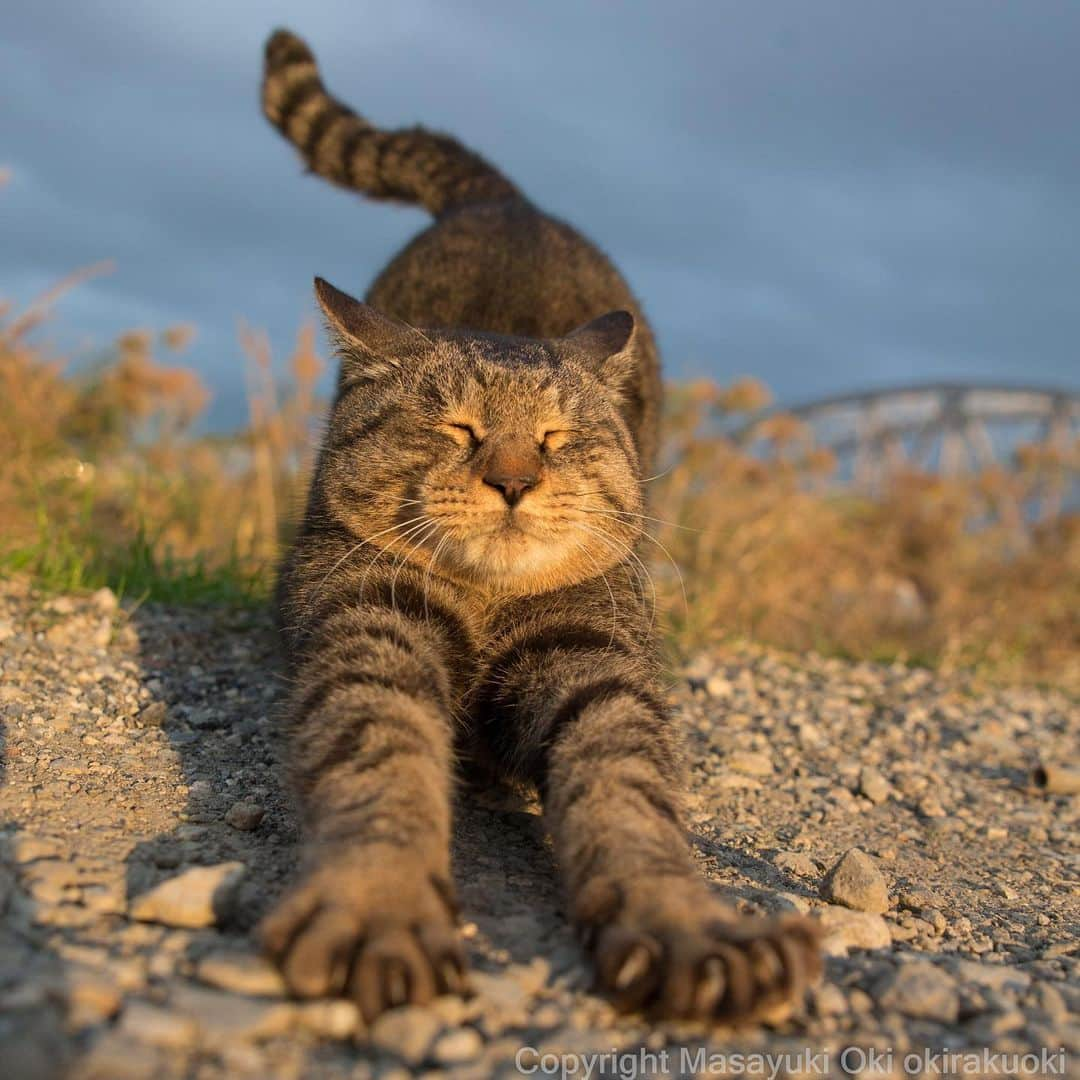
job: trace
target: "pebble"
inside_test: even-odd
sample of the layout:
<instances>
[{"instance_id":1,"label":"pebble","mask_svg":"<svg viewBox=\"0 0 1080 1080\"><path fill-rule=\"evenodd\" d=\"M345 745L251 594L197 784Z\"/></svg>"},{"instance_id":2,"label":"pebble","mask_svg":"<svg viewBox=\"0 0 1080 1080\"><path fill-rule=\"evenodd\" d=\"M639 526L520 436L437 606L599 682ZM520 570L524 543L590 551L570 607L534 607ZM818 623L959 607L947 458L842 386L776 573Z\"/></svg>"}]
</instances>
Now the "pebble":
<instances>
[{"instance_id":1,"label":"pebble","mask_svg":"<svg viewBox=\"0 0 1080 1080\"><path fill-rule=\"evenodd\" d=\"M226 823L233 828L242 831L250 831L256 828L262 821L265 813L263 807L251 801L241 800L232 805L225 816Z\"/></svg>"},{"instance_id":2,"label":"pebble","mask_svg":"<svg viewBox=\"0 0 1080 1080\"><path fill-rule=\"evenodd\" d=\"M817 912L824 936L823 949L830 955L846 955L849 949L882 949L891 947L892 939L888 925L880 914L857 911L837 905L830 905Z\"/></svg>"},{"instance_id":3,"label":"pebble","mask_svg":"<svg viewBox=\"0 0 1080 1080\"><path fill-rule=\"evenodd\" d=\"M261 956L249 953L218 951L202 957L196 967L196 974L200 981L220 989L257 997L284 997L288 993L283 978L277 968Z\"/></svg>"},{"instance_id":4,"label":"pebble","mask_svg":"<svg viewBox=\"0 0 1080 1080\"><path fill-rule=\"evenodd\" d=\"M192 868L166 880L133 900L131 904L131 916L139 921L159 923L170 926L196 928L211 926L228 915L232 900L246 870L242 862L228 862L213 866Z\"/></svg>"},{"instance_id":5,"label":"pebble","mask_svg":"<svg viewBox=\"0 0 1080 1080\"><path fill-rule=\"evenodd\" d=\"M888 888L884 877L872 858L858 848L850 848L828 873L822 883L821 893L824 898L859 911L882 914L889 909Z\"/></svg>"},{"instance_id":6,"label":"pebble","mask_svg":"<svg viewBox=\"0 0 1080 1080\"><path fill-rule=\"evenodd\" d=\"M181 1013L191 1018L196 1024L202 1041L217 1047L227 1045L235 1040L257 1041L285 1034L293 1028L297 1018L297 1009L292 1003L250 998L191 985L182 985L175 988L171 995L171 1004Z\"/></svg>"},{"instance_id":7,"label":"pebble","mask_svg":"<svg viewBox=\"0 0 1080 1080\"><path fill-rule=\"evenodd\" d=\"M362 1021L359 1010L353 1002L346 1000L322 1000L301 1004L297 1010L297 1016L300 1026L314 1035L337 1041L345 1040L353 1037L362 1025Z\"/></svg>"},{"instance_id":8,"label":"pebble","mask_svg":"<svg viewBox=\"0 0 1080 1080\"><path fill-rule=\"evenodd\" d=\"M733 751L724 759L724 763L735 772L759 778L771 776L774 770L773 764L768 755L762 753L750 751Z\"/></svg>"},{"instance_id":9,"label":"pebble","mask_svg":"<svg viewBox=\"0 0 1080 1080\"><path fill-rule=\"evenodd\" d=\"M462 1064L473 1060L478 1057L483 1049L483 1041L477 1030L466 1027L447 1032L438 1038L431 1050L431 1056L436 1063L447 1067Z\"/></svg>"},{"instance_id":10,"label":"pebble","mask_svg":"<svg viewBox=\"0 0 1080 1080\"><path fill-rule=\"evenodd\" d=\"M146 1002L132 1001L126 1005L118 1026L119 1032L140 1042L167 1049L180 1049L193 1045L198 1035L196 1021L171 1009Z\"/></svg>"},{"instance_id":11,"label":"pebble","mask_svg":"<svg viewBox=\"0 0 1080 1080\"><path fill-rule=\"evenodd\" d=\"M873 766L863 766L859 775L859 792L873 804L878 805L887 801L890 794L890 785L881 772Z\"/></svg>"},{"instance_id":12,"label":"pebble","mask_svg":"<svg viewBox=\"0 0 1080 1080\"><path fill-rule=\"evenodd\" d=\"M803 852L791 851L781 851L773 859L774 865L781 870L801 877L816 878L819 872L817 865L811 857Z\"/></svg>"},{"instance_id":13,"label":"pebble","mask_svg":"<svg viewBox=\"0 0 1080 1080\"><path fill-rule=\"evenodd\" d=\"M955 979L934 964L926 961L914 961L900 966L897 971L886 976L880 985L876 987L874 996L882 1009L892 1009L910 1018L935 1020L942 1023L955 1023L959 1009L959 999Z\"/></svg>"},{"instance_id":14,"label":"pebble","mask_svg":"<svg viewBox=\"0 0 1080 1080\"><path fill-rule=\"evenodd\" d=\"M443 1021L431 1010L416 1006L407 1006L387 1011L377 1018L369 1030L368 1037L371 1044L380 1050L395 1055L408 1065L417 1066L426 1059L434 1041L443 1028Z\"/></svg>"},{"instance_id":15,"label":"pebble","mask_svg":"<svg viewBox=\"0 0 1080 1080\"><path fill-rule=\"evenodd\" d=\"M64 989L68 1004L68 1023L76 1029L100 1023L111 1018L119 1011L123 996L115 983L104 974L96 971L82 971L70 966L64 974Z\"/></svg>"}]
</instances>

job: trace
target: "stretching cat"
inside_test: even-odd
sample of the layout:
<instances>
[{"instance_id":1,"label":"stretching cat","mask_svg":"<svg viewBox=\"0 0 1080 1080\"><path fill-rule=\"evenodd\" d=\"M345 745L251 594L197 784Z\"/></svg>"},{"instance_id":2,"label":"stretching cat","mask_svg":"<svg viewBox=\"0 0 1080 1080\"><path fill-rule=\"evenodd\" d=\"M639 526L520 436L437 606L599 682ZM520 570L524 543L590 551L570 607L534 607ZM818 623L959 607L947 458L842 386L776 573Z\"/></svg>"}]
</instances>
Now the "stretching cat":
<instances>
[{"instance_id":1,"label":"stretching cat","mask_svg":"<svg viewBox=\"0 0 1080 1080\"><path fill-rule=\"evenodd\" d=\"M690 856L680 815L677 737L659 686L651 616L639 593L637 545L644 519L641 487L655 457L661 380L653 337L626 285L607 259L573 229L542 214L503 175L452 139L420 129L379 131L326 93L309 48L281 30L267 42L263 103L266 116L300 151L312 172L371 196L420 203L437 219L380 274L363 304L318 278L315 287L341 362L337 391L302 527L280 575L279 614L292 674L290 764L306 822L305 864L300 880L261 926L262 939L296 995L350 994L369 1020L389 1008L466 987L448 859L454 758L481 753L507 777L539 787L575 925L593 959L600 984L620 1006L674 1017L773 1018L793 1009L821 968L809 923L741 918L713 897Z\"/></svg>"}]
</instances>

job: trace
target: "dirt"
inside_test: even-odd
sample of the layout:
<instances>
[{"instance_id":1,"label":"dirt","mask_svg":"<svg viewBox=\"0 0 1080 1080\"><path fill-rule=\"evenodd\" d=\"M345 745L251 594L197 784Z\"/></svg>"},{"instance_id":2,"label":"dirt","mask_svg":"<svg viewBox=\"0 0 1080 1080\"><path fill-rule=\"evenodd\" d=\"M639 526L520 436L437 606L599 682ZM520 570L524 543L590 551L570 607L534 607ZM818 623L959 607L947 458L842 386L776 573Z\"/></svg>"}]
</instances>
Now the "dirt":
<instances>
[{"instance_id":1,"label":"dirt","mask_svg":"<svg viewBox=\"0 0 1080 1080\"><path fill-rule=\"evenodd\" d=\"M746 912L817 911L826 933L827 974L800 1016L776 1028L711 1029L618 1016L596 995L564 915L538 806L509 792L463 792L457 814L455 861L476 994L390 1013L366 1031L349 1002L293 1003L251 946L250 929L289 879L299 839L293 810L280 782L277 706L282 687L272 634L264 615L120 607L111 593L45 598L17 579L0 588L0 1078L136 1078L492 1076L814 1076L1071 1075L1080 1069L1080 797L1047 795L1030 782L1035 762L1080 763L1080 710L1055 689L994 689L912 668L778 655L756 648L716 651L672 675L670 697L686 733L691 767L690 830L697 857L717 891ZM199 867L206 868L163 890L154 889Z\"/></svg>"}]
</instances>

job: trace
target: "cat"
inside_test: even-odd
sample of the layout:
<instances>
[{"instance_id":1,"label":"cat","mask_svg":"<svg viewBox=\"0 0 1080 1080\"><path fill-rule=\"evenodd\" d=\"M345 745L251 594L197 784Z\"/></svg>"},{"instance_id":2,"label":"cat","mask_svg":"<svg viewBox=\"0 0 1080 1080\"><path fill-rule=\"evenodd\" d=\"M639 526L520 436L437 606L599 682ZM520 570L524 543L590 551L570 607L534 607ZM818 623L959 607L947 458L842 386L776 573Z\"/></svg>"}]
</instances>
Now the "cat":
<instances>
[{"instance_id":1,"label":"cat","mask_svg":"<svg viewBox=\"0 0 1080 1080\"><path fill-rule=\"evenodd\" d=\"M537 786L566 892L568 912L595 966L599 985L621 1009L697 1019L778 1018L794 1009L821 970L814 923L741 916L715 898L693 862L679 809L681 775L678 736L664 699L650 604L644 602L638 544L647 518L642 490L656 460L661 387L657 345L637 302L609 260L573 229L537 210L508 178L452 138L418 128L382 132L327 94L308 45L280 29L267 42L263 110L315 174L373 197L418 203L436 219L381 272L362 303L317 277L314 287L340 362L337 387L301 527L280 571L277 612L291 673L289 762L306 832L299 880L260 925L261 940L296 996L349 995L369 1022L389 1008L467 988L466 960L458 935L449 856L454 765L464 755L484 755L508 780Z\"/></svg>"}]
</instances>

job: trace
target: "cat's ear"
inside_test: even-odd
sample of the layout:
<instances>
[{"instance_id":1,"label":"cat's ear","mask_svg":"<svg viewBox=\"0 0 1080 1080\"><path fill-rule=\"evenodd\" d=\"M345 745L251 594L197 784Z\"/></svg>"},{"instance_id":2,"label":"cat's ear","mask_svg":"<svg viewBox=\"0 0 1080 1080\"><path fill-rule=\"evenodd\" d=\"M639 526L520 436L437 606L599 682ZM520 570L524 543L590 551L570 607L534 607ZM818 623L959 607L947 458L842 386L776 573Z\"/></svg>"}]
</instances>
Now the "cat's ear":
<instances>
[{"instance_id":1,"label":"cat's ear","mask_svg":"<svg viewBox=\"0 0 1080 1080\"><path fill-rule=\"evenodd\" d=\"M616 310L603 315L576 329L562 339L579 359L584 359L589 367L613 394L618 395L624 391L636 372L637 362L632 346L635 321L631 313L624 310Z\"/></svg>"},{"instance_id":2,"label":"cat's ear","mask_svg":"<svg viewBox=\"0 0 1080 1080\"><path fill-rule=\"evenodd\" d=\"M402 367L410 360L430 349L430 340L418 330L359 301L317 276L314 281L316 296L340 355L343 375L347 377L376 377Z\"/></svg>"}]
</instances>

